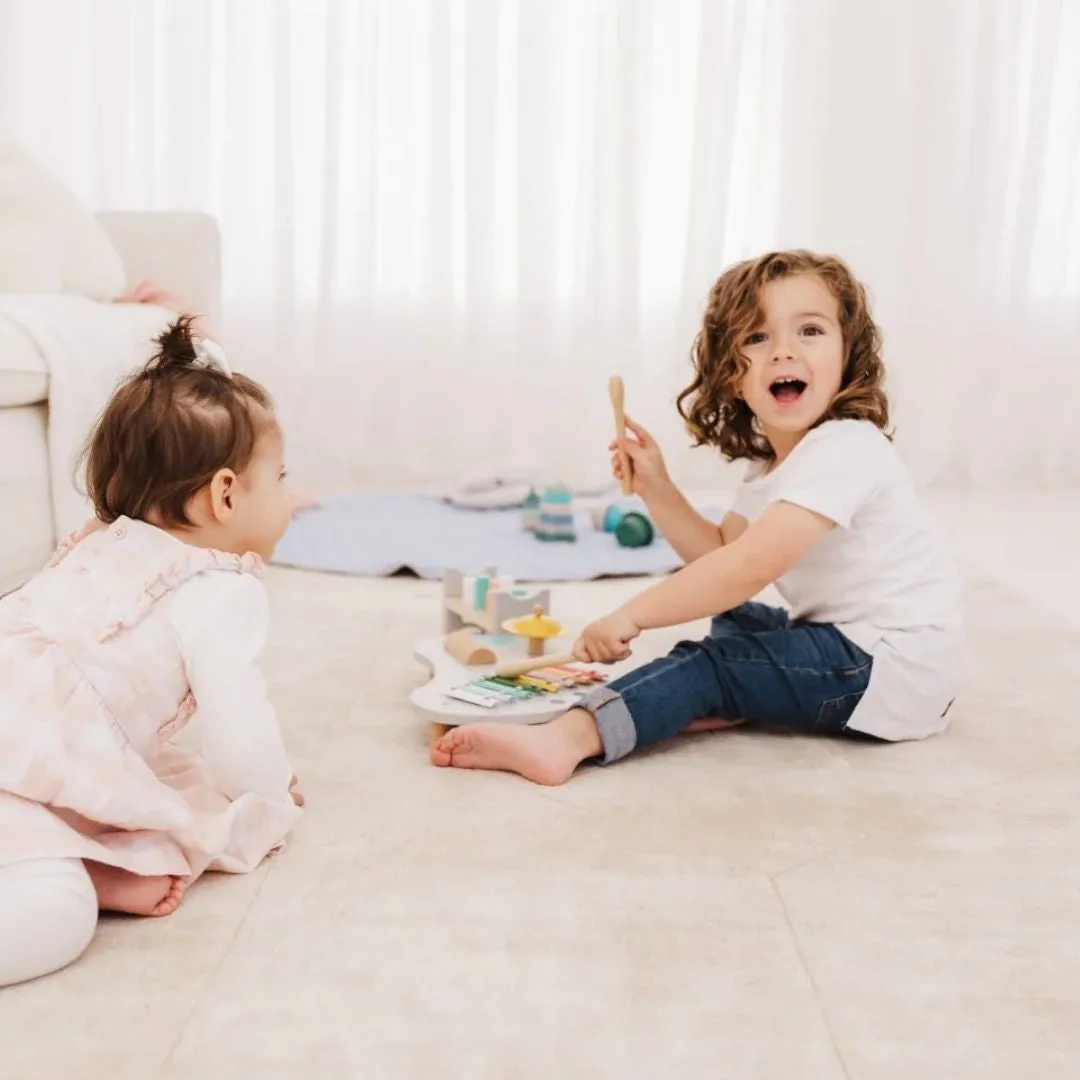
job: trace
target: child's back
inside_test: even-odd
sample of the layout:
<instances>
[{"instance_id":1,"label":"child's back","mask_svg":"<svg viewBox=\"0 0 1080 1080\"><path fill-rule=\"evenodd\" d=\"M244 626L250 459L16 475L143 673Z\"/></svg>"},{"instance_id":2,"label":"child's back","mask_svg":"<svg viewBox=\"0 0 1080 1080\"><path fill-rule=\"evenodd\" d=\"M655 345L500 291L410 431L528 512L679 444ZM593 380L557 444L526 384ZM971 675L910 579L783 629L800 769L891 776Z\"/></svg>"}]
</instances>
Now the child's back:
<instances>
[{"instance_id":1,"label":"child's back","mask_svg":"<svg viewBox=\"0 0 1080 1080\"><path fill-rule=\"evenodd\" d=\"M258 567L258 560L192 547L145 523L123 519L89 535L24 588L0 602L0 840L0 864L32 856L89 858L142 875L198 874L207 868L240 872L250 870L288 834L300 811L286 798L248 793L233 803L222 792L199 755L183 752L165 740L189 720L197 704L190 686L188 649L212 657L213 641L185 642L185 614L196 608L235 606L263 586L241 579ZM48 807L76 815L94 826L67 824ZM201 619L205 637L222 628L219 619ZM282 797L288 795L287 771L275 783ZM214 701L203 701L201 707L218 714Z\"/></svg>"},{"instance_id":2,"label":"child's back","mask_svg":"<svg viewBox=\"0 0 1080 1080\"><path fill-rule=\"evenodd\" d=\"M958 575L933 521L918 496L892 442L868 420L828 420L807 434L780 465L770 471L767 462L752 462L732 510L752 524L776 501L790 501L838 523L775 582L794 619L832 625L874 658L874 673L858 708L858 729L888 739L921 738L945 729L947 720L936 703L953 698L962 640L962 612Z\"/></svg>"}]
</instances>

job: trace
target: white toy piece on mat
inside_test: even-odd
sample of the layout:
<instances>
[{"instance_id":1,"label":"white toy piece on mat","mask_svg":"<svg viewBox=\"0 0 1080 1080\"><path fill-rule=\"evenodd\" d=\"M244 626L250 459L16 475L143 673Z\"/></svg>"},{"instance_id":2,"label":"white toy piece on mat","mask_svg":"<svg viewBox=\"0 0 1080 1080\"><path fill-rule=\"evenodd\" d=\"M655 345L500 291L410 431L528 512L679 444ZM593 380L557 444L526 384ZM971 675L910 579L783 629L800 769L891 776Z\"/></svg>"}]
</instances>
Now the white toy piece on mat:
<instances>
[{"instance_id":1,"label":"white toy piece on mat","mask_svg":"<svg viewBox=\"0 0 1080 1080\"><path fill-rule=\"evenodd\" d=\"M510 509L520 507L532 487L542 483L543 475L539 470L509 467L497 472L478 473L468 477L445 493L443 497L450 504L461 508L479 510Z\"/></svg>"},{"instance_id":2,"label":"white toy piece on mat","mask_svg":"<svg viewBox=\"0 0 1080 1080\"><path fill-rule=\"evenodd\" d=\"M505 467L496 472L484 472L471 475L442 493L441 497L448 505L467 510L497 510L524 509L530 492L539 492L554 481L548 472L542 468ZM605 477L600 483L575 483L571 489L575 499L607 497L618 489Z\"/></svg>"}]
</instances>

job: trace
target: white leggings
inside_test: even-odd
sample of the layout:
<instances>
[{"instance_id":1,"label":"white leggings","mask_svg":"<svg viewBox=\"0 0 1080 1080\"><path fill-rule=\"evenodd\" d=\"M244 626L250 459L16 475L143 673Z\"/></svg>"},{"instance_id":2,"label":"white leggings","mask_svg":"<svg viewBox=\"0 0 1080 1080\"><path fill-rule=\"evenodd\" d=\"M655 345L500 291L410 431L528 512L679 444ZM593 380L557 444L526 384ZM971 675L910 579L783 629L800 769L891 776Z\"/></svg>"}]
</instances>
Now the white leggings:
<instances>
[{"instance_id":1,"label":"white leggings","mask_svg":"<svg viewBox=\"0 0 1080 1080\"><path fill-rule=\"evenodd\" d=\"M66 967L80 957L92 941L98 921L98 903L94 887L81 860L76 858L40 858L0 866L0 988L43 976Z\"/></svg>"}]
</instances>

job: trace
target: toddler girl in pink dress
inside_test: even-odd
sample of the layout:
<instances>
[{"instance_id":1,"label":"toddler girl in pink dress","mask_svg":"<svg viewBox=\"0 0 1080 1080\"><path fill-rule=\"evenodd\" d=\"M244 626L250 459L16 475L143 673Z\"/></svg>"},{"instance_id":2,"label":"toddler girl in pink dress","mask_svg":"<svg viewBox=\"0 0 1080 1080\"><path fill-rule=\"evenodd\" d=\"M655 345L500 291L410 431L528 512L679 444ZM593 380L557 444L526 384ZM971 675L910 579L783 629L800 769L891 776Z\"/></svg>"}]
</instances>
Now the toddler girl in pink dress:
<instances>
[{"instance_id":1,"label":"toddler girl in pink dress","mask_svg":"<svg viewBox=\"0 0 1080 1080\"><path fill-rule=\"evenodd\" d=\"M259 575L295 509L284 481L283 440L267 390L251 379L229 371L219 346L195 336L192 319L182 316L161 335L156 356L115 391L86 445L86 480L96 519L62 544L50 565L18 591L0 599L0 987L45 975L75 961L92 941L100 909L158 917L175 911L187 885L205 871L248 872L282 844L300 816L300 799L258 662L267 633L268 603Z\"/></svg>"}]
</instances>

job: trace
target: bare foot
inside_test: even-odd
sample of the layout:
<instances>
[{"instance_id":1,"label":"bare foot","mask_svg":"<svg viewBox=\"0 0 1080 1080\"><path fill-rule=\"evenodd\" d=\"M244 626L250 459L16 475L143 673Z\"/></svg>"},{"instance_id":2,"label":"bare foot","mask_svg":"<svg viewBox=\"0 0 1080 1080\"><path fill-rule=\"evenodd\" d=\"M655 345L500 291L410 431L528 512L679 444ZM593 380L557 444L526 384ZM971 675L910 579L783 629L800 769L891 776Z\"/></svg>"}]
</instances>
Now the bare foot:
<instances>
[{"instance_id":1,"label":"bare foot","mask_svg":"<svg viewBox=\"0 0 1080 1080\"><path fill-rule=\"evenodd\" d=\"M85 859L85 865L96 890L100 910L143 916L160 917L172 914L180 905L186 886L181 878L169 875L153 876L140 876L119 868Z\"/></svg>"},{"instance_id":2,"label":"bare foot","mask_svg":"<svg viewBox=\"0 0 1080 1080\"><path fill-rule=\"evenodd\" d=\"M581 762L602 752L602 745L592 715L576 708L564 716L544 725L524 726L486 722L466 725L452 729L435 742L431 750L431 761L435 766L503 771L516 773L535 783L547 786L558 786L568 781Z\"/></svg>"},{"instance_id":3,"label":"bare foot","mask_svg":"<svg viewBox=\"0 0 1080 1080\"><path fill-rule=\"evenodd\" d=\"M727 720L716 717L709 717L693 721L682 730L686 734L707 732L726 729L744 724L745 720Z\"/></svg>"}]
</instances>

